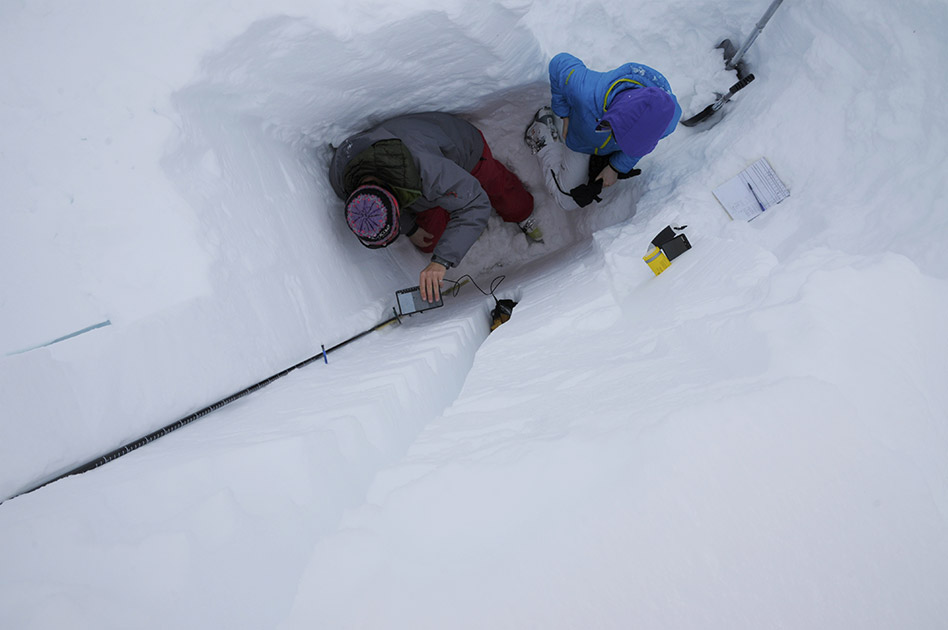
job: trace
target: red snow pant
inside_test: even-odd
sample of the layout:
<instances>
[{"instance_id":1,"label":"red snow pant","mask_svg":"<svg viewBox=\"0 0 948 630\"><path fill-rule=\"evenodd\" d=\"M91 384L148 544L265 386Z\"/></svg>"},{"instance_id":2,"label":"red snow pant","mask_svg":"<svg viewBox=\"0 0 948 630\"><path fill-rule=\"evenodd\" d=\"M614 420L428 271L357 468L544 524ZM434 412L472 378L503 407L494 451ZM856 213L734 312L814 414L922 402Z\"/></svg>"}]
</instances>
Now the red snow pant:
<instances>
[{"instance_id":1,"label":"red snow pant","mask_svg":"<svg viewBox=\"0 0 948 630\"><path fill-rule=\"evenodd\" d=\"M532 195L527 191L520 180L501 163L494 158L484 138L484 149L481 157L471 173L479 182L487 194L493 208L504 221L518 223L529 217L533 210L534 202ZM430 245L419 249L426 253L432 253L445 230L450 217L449 213L441 207L437 206L421 212L416 215L415 219L418 226L433 235Z\"/></svg>"}]
</instances>

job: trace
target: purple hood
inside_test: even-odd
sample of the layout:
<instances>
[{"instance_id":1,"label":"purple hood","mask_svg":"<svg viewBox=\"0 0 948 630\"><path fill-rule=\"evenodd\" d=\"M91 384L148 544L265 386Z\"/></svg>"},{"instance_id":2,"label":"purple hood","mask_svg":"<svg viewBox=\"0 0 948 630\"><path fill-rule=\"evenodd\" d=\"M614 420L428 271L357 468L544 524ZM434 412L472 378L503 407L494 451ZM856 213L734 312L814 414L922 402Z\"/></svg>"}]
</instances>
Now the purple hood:
<instances>
[{"instance_id":1,"label":"purple hood","mask_svg":"<svg viewBox=\"0 0 948 630\"><path fill-rule=\"evenodd\" d=\"M662 89L653 87L624 90L616 95L601 120L608 122L613 132L616 142L625 154L631 157L641 157L651 152L665 132L675 112L675 104L671 96Z\"/></svg>"}]
</instances>

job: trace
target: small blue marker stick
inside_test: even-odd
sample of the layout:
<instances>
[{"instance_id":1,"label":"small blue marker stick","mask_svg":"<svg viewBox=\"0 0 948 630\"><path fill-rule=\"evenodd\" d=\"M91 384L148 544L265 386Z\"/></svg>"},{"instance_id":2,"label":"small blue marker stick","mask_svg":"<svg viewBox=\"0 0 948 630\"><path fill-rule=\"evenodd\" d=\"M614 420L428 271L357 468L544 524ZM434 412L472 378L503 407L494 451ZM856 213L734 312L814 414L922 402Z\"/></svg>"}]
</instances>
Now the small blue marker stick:
<instances>
[{"instance_id":1,"label":"small blue marker stick","mask_svg":"<svg viewBox=\"0 0 948 630\"><path fill-rule=\"evenodd\" d=\"M757 195L750 183L748 181L747 185L752 194L757 202L760 208L761 212L765 212L767 210L766 209Z\"/></svg>"},{"instance_id":2,"label":"small blue marker stick","mask_svg":"<svg viewBox=\"0 0 948 630\"><path fill-rule=\"evenodd\" d=\"M321 344L322 353L323 355L325 365L326 364L328 364L328 359L324 344Z\"/></svg>"}]
</instances>

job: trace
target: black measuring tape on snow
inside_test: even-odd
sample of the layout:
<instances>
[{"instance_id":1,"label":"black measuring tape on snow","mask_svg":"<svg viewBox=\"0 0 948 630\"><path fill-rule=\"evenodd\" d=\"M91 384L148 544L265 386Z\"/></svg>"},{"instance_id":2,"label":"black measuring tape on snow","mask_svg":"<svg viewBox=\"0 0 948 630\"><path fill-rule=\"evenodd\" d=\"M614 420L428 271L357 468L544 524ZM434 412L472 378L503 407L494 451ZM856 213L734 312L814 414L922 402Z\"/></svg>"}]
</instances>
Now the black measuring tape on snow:
<instances>
[{"instance_id":1,"label":"black measuring tape on snow","mask_svg":"<svg viewBox=\"0 0 948 630\"><path fill-rule=\"evenodd\" d=\"M328 364L328 354L345 346L369 334L401 320L397 310L393 307L393 316L327 349L323 344L320 352L292 366L174 422L57 476L10 497L7 500L28 494L62 479L91 471L156 440L268 385L294 371L321 359ZM461 277L461 281L466 277L483 293L492 297L494 292L505 276L500 276L492 281L490 294L481 290L469 275ZM455 284L452 290L454 296L466 282L446 280ZM499 300L495 299L498 305L511 300Z\"/></svg>"},{"instance_id":2,"label":"black measuring tape on snow","mask_svg":"<svg viewBox=\"0 0 948 630\"><path fill-rule=\"evenodd\" d=\"M323 344L319 353L265 379L155 431L122 446L112 451L20 493L13 495L10 499L27 494L67 477L85 473L106 464L201 418L237 400L257 391L292 372L321 359L328 364L328 354L352 342L399 320L396 315L354 336L327 349Z\"/></svg>"}]
</instances>

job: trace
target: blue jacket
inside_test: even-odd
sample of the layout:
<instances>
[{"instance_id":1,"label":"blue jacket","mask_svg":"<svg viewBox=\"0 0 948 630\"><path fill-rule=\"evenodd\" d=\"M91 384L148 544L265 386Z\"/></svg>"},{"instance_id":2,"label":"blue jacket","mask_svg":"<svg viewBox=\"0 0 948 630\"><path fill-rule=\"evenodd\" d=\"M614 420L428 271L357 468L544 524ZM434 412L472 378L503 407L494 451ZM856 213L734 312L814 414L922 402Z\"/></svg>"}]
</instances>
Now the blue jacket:
<instances>
[{"instance_id":1,"label":"blue jacket","mask_svg":"<svg viewBox=\"0 0 948 630\"><path fill-rule=\"evenodd\" d=\"M623 90L641 87L657 87L668 93L675 102L675 113L661 137L665 137L674 131L681 116L681 109L666 78L655 70L642 64L627 63L609 72L598 72L587 69L581 60L567 53L559 53L550 61L549 68L553 112L560 117L570 117L565 143L572 150L583 153L609 156L611 166L619 173L629 172L643 156L630 156L622 152L609 129L597 131L596 127L615 95Z\"/></svg>"}]
</instances>

